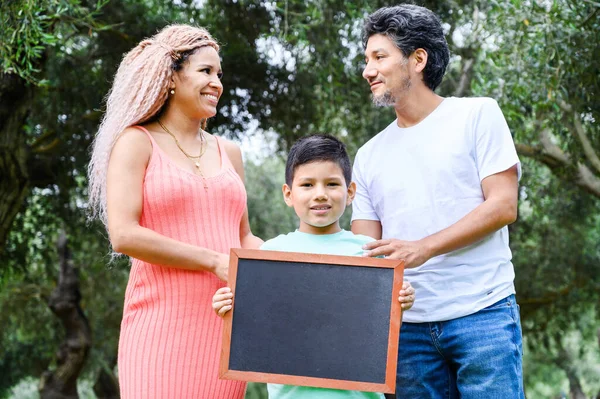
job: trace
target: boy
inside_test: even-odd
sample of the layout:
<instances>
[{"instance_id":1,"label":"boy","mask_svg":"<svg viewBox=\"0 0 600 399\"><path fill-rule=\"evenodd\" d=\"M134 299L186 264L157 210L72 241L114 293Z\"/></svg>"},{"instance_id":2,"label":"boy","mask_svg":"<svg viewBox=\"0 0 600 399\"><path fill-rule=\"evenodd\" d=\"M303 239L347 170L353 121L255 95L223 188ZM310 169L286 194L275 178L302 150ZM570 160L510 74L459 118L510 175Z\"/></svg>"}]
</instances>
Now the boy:
<instances>
[{"instance_id":1,"label":"boy","mask_svg":"<svg viewBox=\"0 0 600 399\"><path fill-rule=\"evenodd\" d=\"M351 164L344 145L336 138L326 135L314 135L297 140L290 151L286 165L286 183L282 188L284 200L289 207L293 207L300 220L299 228L294 232L277 237L264 243L260 249L338 255L362 255L362 246L374 239L356 234L340 229L339 220L345 209L353 200L356 188L355 183L351 181ZM384 399L384 394L276 384L268 384L269 399L303 398L344 399ZM220 317L232 308L232 294L230 288L225 287L218 290L213 297L213 308ZM403 310L408 310L414 302L414 289L405 281L398 298L402 305Z\"/></svg>"}]
</instances>

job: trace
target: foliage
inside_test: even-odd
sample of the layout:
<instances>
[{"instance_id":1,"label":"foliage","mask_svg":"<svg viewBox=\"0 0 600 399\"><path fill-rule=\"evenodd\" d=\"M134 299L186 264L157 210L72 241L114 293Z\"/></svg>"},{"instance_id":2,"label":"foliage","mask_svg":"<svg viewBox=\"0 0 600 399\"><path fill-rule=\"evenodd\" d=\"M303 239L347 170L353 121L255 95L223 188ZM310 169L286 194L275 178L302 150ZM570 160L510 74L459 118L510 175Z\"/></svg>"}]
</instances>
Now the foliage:
<instances>
[{"instance_id":1,"label":"foliage","mask_svg":"<svg viewBox=\"0 0 600 399\"><path fill-rule=\"evenodd\" d=\"M86 375L96 375L98 366L107 363L116 353L118 333L122 309L122 301L128 270L126 265L127 259L120 259L107 266L110 257L107 251L107 241L99 233L101 227L88 225L83 212L75 205L81 202L81 198L64 209L48 190L37 191L28 199L30 203L25 212L18 217L16 229L10 235L3 267L0 271L0 323L4 327L0 333L0 345L3 349L3 356L0 360L0 393L27 375L38 376L52 363L54 354L64 333L60 325L47 306L47 300L56 283L58 268L56 241L59 229L66 228L69 236L69 245L81 280L82 306L92 327L94 343L91 355L91 368L87 370ZM18 309L18 312L3 310Z\"/></svg>"},{"instance_id":2,"label":"foliage","mask_svg":"<svg viewBox=\"0 0 600 399\"><path fill-rule=\"evenodd\" d=\"M49 197L41 195L31 197L25 212L18 217L16 228L10 236L8 249L4 267L0 271L0 306L3 310L0 314L0 324L4 326L0 336L0 344L4 354L0 362L0 391L11 386L24 375L38 375L47 368L59 338L58 324L45 302L51 292L54 279L52 265L57 263L56 254L47 250L56 231L58 221L55 215L49 210ZM7 309L19 309L19 312L11 312Z\"/></svg>"},{"instance_id":3,"label":"foliage","mask_svg":"<svg viewBox=\"0 0 600 399\"><path fill-rule=\"evenodd\" d=\"M525 162L526 172L522 183L519 221L512 229L511 244L518 273L517 288L521 296L521 305L525 331L530 334L531 341L536 342L536 338L546 340L574 328L581 330L577 324L585 309L598 303L600 282L597 277L600 270L598 243L597 238L599 233L597 219L599 213L598 202L573 187L563 185L545 169L530 162ZM594 329L588 329L586 338L591 339L595 333Z\"/></svg>"},{"instance_id":4,"label":"foliage","mask_svg":"<svg viewBox=\"0 0 600 399\"><path fill-rule=\"evenodd\" d=\"M600 370L600 354L597 349L597 342L586 340L578 331L573 331L563 336L559 347L555 346L550 350L531 350L529 343L525 340L524 368L526 372L524 376L528 397L535 398L549 398L568 397L569 385L567 374L562 365L565 358L569 360L578 359L580 360L572 363L572 369L579 378L587 397L591 397L600 390L600 381L598 377ZM593 320L593 317L587 317L588 320Z\"/></svg>"},{"instance_id":5,"label":"foliage","mask_svg":"<svg viewBox=\"0 0 600 399\"><path fill-rule=\"evenodd\" d=\"M62 29L76 30L78 26L85 26L91 29L100 29L95 19L107 0L102 0L92 5L91 9L78 0L46 0L40 1L20 0L3 2L0 14L0 25L4 27L0 32L0 57L3 71L15 74L33 83L39 83L35 75L41 71L38 67L40 61L44 56L47 49L54 47L64 39L62 35L55 30L55 25L60 24Z\"/></svg>"},{"instance_id":6,"label":"foliage","mask_svg":"<svg viewBox=\"0 0 600 399\"><path fill-rule=\"evenodd\" d=\"M600 117L600 103L598 99L600 83L600 71L597 61L600 56L600 48L590 43L597 43L600 38L600 7L597 3L564 1L508 2L488 3L487 16L483 16L480 24L485 25L483 37L489 43L478 52L478 66L472 89L474 94L491 95L499 99L510 125L514 130L520 153L547 165L565 184L578 186L600 198L600 163L598 159L600 146L600 130L597 122ZM496 24L489 24L493 16Z\"/></svg>"},{"instance_id":7,"label":"foliage","mask_svg":"<svg viewBox=\"0 0 600 399\"><path fill-rule=\"evenodd\" d=\"M3 327L0 337L3 355L0 361L0 392L27 375L37 376L50 365L63 333L47 307L46 301L55 284L58 273L55 243L59 228L67 228L75 264L79 269L83 299L82 305L91 324L94 337L90 366L86 374L93 376L115 356L124 290L128 271L123 258L107 268L109 250L103 227L86 224L85 202L86 188L85 170L88 159L88 148L97 126L102 100L109 87L110 79L123 53L175 14L172 9L150 13L147 18L141 18L152 4L135 2L109 3L92 17L103 19L101 30L75 22L68 16L78 10L60 8L61 17L52 25L44 25L45 16L39 26L51 28L58 41L55 46L46 48L44 56L36 61L45 67L41 71L30 70L25 78L38 84L35 88L36 94L28 106L32 109L23 128L32 161L40 166L31 174L34 188L13 224L0 265L0 316ZM47 14L53 14L53 5L68 6L67 2L28 3L22 7L41 7L48 4ZM37 170L42 172L44 179L35 179ZM10 62L6 56L3 52L3 62ZM16 313L4 309L20 309ZM34 42L35 37L25 36Z\"/></svg>"},{"instance_id":8,"label":"foliage","mask_svg":"<svg viewBox=\"0 0 600 399\"><path fill-rule=\"evenodd\" d=\"M38 390L39 380L29 377L22 380L16 385L9 390L4 396L0 396L3 399L39 399L40 395ZM97 399L97 397L94 393L93 388L93 382L86 379L79 379L77 385L77 391L80 399Z\"/></svg>"},{"instance_id":9,"label":"foliage","mask_svg":"<svg viewBox=\"0 0 600 399\"><path fill-rule=\"evenodd\" d=\"M268 395L267 394L266 385L262 383L249 383L247 387L245 398L246 399L267 399Z\"/></svg>"},{"instance_id":10,"label":"foliage","mask_svg":"<svg viewBox=\"0 0 600 399\"><path fill-rule=\"evenodd\" d=\"M281 188L285 180L285 165L279 157L272 157L259 164L249 161L245 162L246 176L246 187L248 195L248 212L253 233L265 240L273 238L280 234L291 232L298 228L298 221L294 211L284 203Z\"/></svg>"}]
</instances>

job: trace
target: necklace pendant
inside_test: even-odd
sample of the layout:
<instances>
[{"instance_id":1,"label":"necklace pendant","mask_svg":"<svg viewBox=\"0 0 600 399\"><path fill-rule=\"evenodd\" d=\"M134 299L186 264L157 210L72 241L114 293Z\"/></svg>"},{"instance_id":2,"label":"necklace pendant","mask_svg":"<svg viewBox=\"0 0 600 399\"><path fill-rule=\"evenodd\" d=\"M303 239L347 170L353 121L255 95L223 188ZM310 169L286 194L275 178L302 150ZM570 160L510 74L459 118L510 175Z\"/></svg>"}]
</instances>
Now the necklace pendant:
<instances>
[{"instance_id":1,"label":"necklace pendant","mask_svg":"<svg viewBox=\"0 0 600 399\"><path fill-rule=\"evenodd\" d=\"M199 162L195 162L195 166L199 169L200 169L200 163Z\"/></svg>"}]
</instances>

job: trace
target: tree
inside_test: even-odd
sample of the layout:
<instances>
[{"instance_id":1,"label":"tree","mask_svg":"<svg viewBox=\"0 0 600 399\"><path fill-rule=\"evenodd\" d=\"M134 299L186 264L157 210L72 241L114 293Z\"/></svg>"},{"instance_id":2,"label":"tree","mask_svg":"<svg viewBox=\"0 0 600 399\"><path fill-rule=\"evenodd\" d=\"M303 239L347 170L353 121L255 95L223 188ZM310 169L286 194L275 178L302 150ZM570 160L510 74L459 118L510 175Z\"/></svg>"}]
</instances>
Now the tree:
<instances>
[{"instance_id":1,"label":"tree","mask_svg":"<svg viewBox=\"0 0 600 399\"><path fill-rule=\"evenodd\" d=\"M65 233L61 231L57 245L60 261L60 272L57 286L53 291L49 299L49 305L51 309L60 320L65 328L66 336L57 354L57 366L55 371L48 370L42 374L40 385L41 398L78 398L77 387L77 380L86 360L91 344L91 332L88 320L80 307L81 295L79 288L79 281L76 268L74 268Z\"/></svg>"},{"instance_id":2,"label":"tree","mask_svg":"<svg viewBox=\"0 0 600 399\"><path fill-rule=\"evenodd\" d=\"M600 195L600 172L597 152L600 147L600 138L597 120L600 110L597 99L599 83L597 63L598 47L589 45L600 38L600 17L598 4L588 2L555 1L551 2L506 2L478 4L463 48L475 48L471 52L474 63L470 93L477 95L489 95L498 98L514 134L518 152L524 162L524 176L521 182L521 199L519 221L511 228L511 242L517 273L516 283L521 305L524 330L537 357L543 353L567 374L573 396L581 395L582 387L589 378L577 372L580 354L567 353L564 338L574 331L581 333L581 342L594 342L600 313L593 310L600 299L597 294L600 283L598 277L598 199ZM600 388L589 387L588 395Z\"/></svg>"},{"instance_id":3,"label":"tree","mask_svg":"<svg viewBox=\"0 0 600 399\"><path fill-rule=\"evenodd\" d=\"M3 177L0 183L0 253L3 251L7 236L16 215L21 208L32 187L45 187L56 179L55 171L60 170L59 158L51 156L60 149L58 137L60 137L57 121L43 130L28 122L37 96L43 90L52 88L52 82L47 77L45 65L60 39L66 38L60 45L69 46L68 40L73 40L85 30L97 27L94 18L104 3L99 1L90 9L76 0L63 1L51 0L36 2L24 0L11 2L3 2L0 12L3 28L0 32L2 70L0 70L0 101L3 105L0 109L0 173Z\"/></svg>"},{"instance_id":4,"label":"tree","mask_svg":"<svg viewBox=\"0 0 600 399\"><path fill-rule=\"evenodd\" d=\"M473 80L471 85L458 85L461 92L492 95L499 100L515 132L518 151L522 156L529 157L549 167L554 174L569 184L575 184L596 197L600 197L600 165L597 150L600 146L596 121L599 115L597 97L599 69L595 61L600 54L597 46L589 46L600 38L600 15L597 3L563 0L551 2L500 2L478 3L473 7L471 15L464 13L458 30L451 29L462 67L461 84L468 75Z\"/></svg>"},{"instance_id":5,"label":"tree","mask_svg":"<svg viewBox=\"0 0 600 399\"><path fill-rule=\"evenodd\" d=\"M280 234L291 232L298 228L298 220L293 210L287 206L283 200L281 188L285 180L285 165L280 157L264 159L260 164L255 161L246 161L245 165L246 173L246 187L248 195L248 209L250 221L254 234L266 240L273 238Z\"/></svg>"},{"instance_id":6,"label":"tree","mask_svg":"<svg viewBox=\"0 0 600 399\"><path fill-rule=\"evenodd\" d=\"M62 367L61 358L53 359L53 347L58 347L61 330L45 305L61 298L51 296L53 282L57 273L58 253L54 243L59 229L66 228L75 267L85 265L81 288L75 278L70 278L71 290L83 292L83 303L100 314L87 313L96 342L89 353L94 363L82 372L94 378L100 365L108 377L97 380L110 382L115 357L126 270L122 261L116 263L121 269L106 269L108 246L99 225L87 225L85 208L87 151L98 124L102 100L111 82L105 76L112 76L123 54L141 39L175 18L180 9L176 7L165 7L149 2L128 2L114 3L47 0L42 2L23 1L2 3L1 53L3 66L0 75L0 175L0 252L4 252L0 266L1 305L3 309L21 309L24 313L2 312L6 327L0 336L5 355L0 362L0 390L5 389L24 376L41 375L44 370ZM83 361L62 390L71 394ZM103 274L110 283L94 289L91 283ZM77 325L67 323L66 337L77 335ZM46 378L46 389L56 378Z\"/></svg>"}]
</instances>

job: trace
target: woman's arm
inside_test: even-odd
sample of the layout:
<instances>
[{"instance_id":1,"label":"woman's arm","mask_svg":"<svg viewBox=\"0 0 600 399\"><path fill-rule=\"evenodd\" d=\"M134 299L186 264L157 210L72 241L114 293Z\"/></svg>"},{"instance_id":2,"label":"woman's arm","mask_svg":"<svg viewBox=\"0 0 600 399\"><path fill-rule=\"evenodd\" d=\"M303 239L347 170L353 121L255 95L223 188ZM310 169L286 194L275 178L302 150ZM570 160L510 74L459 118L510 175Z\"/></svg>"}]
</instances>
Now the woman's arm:
<instances>
[{"instance_id":1,"label":"woman's arm","mask_svg":"<svg viewBox=\"0 0 600 399\"><path fill-rule=\"evenodd\" d=\"M240 224L240 240L242 248L257 249L263 244L263 240L253 235L249 223L247 206ZM245 177L241 151L239 147L234 143L229 141L225 141L225 148L230 159L236 171L245 185Z\"/></svg>"},{"instance_id":2,"label":"woman's arm","mask_svg":"<svg viewBox=\"0 0 600 399\"><path fill-rule=\"evenodd\" d=\"M208 249L181 242L162 235L150 229L140 226L139 222L142 210L143 196L143 182L145 173L152 151L152 146L146 135L137 128L127 128L117 141L112 151L108 166L107 187L108 228L110 240L114 250L149 263L163 265L181 269L210 271L222 280L227 281L229 256Z\"/></svg>"}]
</instances>

